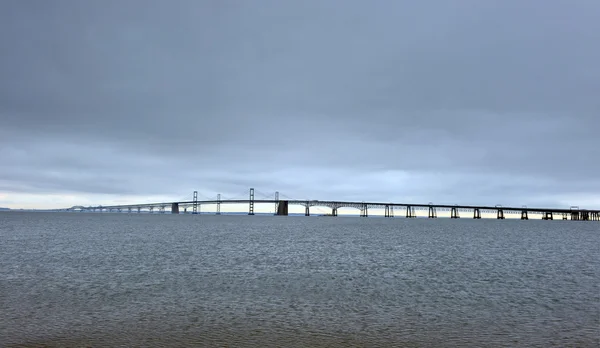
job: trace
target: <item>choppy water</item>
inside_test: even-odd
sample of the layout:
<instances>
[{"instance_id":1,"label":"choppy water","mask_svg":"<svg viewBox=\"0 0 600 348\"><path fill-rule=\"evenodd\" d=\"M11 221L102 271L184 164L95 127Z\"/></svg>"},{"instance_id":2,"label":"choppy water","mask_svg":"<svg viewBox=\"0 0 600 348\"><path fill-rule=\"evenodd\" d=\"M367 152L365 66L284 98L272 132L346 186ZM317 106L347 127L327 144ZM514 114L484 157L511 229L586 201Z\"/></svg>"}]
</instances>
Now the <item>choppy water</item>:
<instances>
[{"instance_id":1,"label":"choppy water","mask_svg":"<svg viewBox=\"0 0 600 348\"><path fill-rule=\"evenodd\" d=\"M396 346L419 347L470 346L503 347L600 347L600 222L542 221L356 218L102 214L0 213L0 346L208 346L255 347L265 346L300 347Z\"/></svg>"}]
</instances>

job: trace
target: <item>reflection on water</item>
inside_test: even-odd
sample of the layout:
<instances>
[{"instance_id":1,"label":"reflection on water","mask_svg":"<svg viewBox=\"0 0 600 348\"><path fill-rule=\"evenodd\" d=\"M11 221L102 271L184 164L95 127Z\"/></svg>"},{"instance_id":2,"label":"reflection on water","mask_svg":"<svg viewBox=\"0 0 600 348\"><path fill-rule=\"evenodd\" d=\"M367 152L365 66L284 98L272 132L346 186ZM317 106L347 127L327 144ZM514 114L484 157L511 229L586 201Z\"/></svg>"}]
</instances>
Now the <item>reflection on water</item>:
<instances>
[{"instance_id":1,"label":"reflection on water","mask_svg":"<svg viewBox=\"0 0 600 348\"><path fill-rule=\"evenodd\" d=\"M600 224L592 222L414 219L167 215L0 213L0 346L221 346L244 347L275 346L291 347L406 346L481 346L598 347L600 343L600 260L597 249L600 241Z\"/></svg>"}]
</instances>

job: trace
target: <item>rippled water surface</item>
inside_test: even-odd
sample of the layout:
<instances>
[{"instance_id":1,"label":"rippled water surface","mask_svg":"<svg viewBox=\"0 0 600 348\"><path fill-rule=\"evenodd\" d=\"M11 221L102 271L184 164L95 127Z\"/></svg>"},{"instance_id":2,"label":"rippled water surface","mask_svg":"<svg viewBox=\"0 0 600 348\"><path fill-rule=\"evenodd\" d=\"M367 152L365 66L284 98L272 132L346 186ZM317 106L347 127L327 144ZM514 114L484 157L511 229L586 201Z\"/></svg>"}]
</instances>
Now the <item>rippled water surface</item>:
<instances>
[{"instance_id":1,"label":"rippled water surface","mask_svg":"<svg viewBox=\"0 0 600 348\"><path fill-rule=\"evenodd\" d=\"M493 347L600 347L600 222L357 218L343 217L292 217L63 213L0 213L0 346L153 346L308 347L389 346L411 347L480 346Z\"/></svg>"}]
</instances>

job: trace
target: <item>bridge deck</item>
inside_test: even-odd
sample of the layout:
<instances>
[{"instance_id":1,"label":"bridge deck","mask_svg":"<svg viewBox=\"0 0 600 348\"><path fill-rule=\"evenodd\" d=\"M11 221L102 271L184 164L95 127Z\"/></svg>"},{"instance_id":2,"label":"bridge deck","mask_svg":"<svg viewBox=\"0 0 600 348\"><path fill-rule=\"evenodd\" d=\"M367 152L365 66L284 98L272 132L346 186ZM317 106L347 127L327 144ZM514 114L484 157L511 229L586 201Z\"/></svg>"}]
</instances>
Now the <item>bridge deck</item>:
<instances>
[{"instance_id":1,"label":"bridge deck","mask_svg":"<svg viewBox=\"0 0 600 348\"><path fill-rule=\"evenodd\" d=\"M533 207L512 207L477 205L424 204L414 203L361 202L350 201L309 200L285 200L290 205L313 206L317 206L338 208L351 207L359 209L363 207L371 208L400 207L404 208L408 207L422 209L429 209L430 207L438 209L449 209L491 211L519 212L542 213L555 213L559 214L564 213L568 214L575 213L600 213L600 210L576 209L571 208ZM86 207L80 206L60 210L72 210L79 209L83 210L102 209L128 209L165 208L173 206L173 204L180 206L186 206L216 204L249 204L252 202L255 204L274 204L281 201L277 200L253 200L246 199L242 200L214 200L192 201L166 202L121 205L101 206L90 206Z\"/></svg>"}]
</instances>

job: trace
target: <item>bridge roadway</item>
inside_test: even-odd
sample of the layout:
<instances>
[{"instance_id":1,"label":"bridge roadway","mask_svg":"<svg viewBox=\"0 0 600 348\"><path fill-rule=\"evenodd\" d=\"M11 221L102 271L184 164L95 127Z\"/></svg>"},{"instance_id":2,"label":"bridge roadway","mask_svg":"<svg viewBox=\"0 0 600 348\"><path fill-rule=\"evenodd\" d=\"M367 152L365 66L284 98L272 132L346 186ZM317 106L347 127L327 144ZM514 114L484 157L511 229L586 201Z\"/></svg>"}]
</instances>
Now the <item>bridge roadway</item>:
<instances>
[{"instance_id":1,"label":"bridge roadway","mask_svg":"<svg viewBox=\"0 0 600 348\"><path fill-rule=\"evenodd\" d=\"M305 216L310 216L310 207L318 206L332 208L332 213L327 215L337 216L337 208L355 208L360 210L360 216L367 217L369 209L385 208L385 217L394 217L394 208L404 208L406 218L416 218L415 210L428 210L428 218L437 218L437 210L451 211L451 218L460 218L460 213L470 212L475 219L481 219L481 213L495 213L498 219L504 219L504 213L520 213L523 220L529 220L529 214L542 215L543 220L554 220L554 214L560 215L563 220L583 220L600 221L600 210L587 210L576 207L566 208L546 208L514 207L466 205L397 203L317 200L282 200L260 199L239 199L235 200L211 200L167 202L104 206L76 206L58 211L116 211L140 212L143 208L152 212L158 207L163 214L166 208L170 207L172 213L179 213L179 208L201 207L203 205L217 205L217 214L220 214L220 204L249 204L249 215L254 215L254 204L273 204L277 212L276 215L288 215L287 206L292 205L305 206Z\"/></svg>"}]
</instances>

